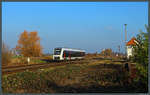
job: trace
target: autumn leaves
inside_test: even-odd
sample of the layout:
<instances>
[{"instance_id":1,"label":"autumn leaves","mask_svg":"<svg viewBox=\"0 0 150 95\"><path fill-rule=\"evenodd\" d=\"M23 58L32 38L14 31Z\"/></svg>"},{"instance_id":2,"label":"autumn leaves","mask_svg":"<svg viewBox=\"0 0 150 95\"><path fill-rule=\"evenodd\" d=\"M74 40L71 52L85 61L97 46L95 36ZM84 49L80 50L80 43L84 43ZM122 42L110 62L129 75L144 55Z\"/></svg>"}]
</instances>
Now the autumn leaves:
<instances>
[{"instance_id":1,"label":"autumn leaves","mask_svg":"<svg viewBox=\"0 0 150 95\"><path fill-rule=\"evenodd\" d=\"M38 57L42 55L42 46L40 44L40 37L38 36L38 32L34 31L36 32L29 32L25 30L19 37L19 39L16 47L16 51L20 54L26 57Z\"/></svg>"}]
</instances>

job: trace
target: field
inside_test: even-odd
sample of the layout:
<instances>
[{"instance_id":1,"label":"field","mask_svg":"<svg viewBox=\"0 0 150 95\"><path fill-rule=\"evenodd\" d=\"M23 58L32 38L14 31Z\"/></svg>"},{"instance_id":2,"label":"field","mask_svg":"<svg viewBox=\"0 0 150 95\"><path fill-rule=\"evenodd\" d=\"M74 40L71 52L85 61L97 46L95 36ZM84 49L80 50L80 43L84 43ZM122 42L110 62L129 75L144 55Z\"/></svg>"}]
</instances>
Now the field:
<instances>
[{"instance_id":1,"label":"field","mask_svg":"<svg viewBox=\"0 0 150 95\"><path fill-rule=\"evenodd\" d=\"M80 64L76 63L76 64L68 64L60 66L46 68L44 69L38 69L34 71L31 71L27 70L23 72L20 72L12 74L3 75L2 78L2 89L4 93L109 93L116 92L114 93L129 92L144 92L147 90L142 88L142 86L137 88L137 86L135 82L130 78L132 72L128 72L125 68L124 62L120 61L113 61L109 59L104 59L92 58L88 58L91 60L85 59L89 61ZM132 69L131 66L130 69Z\"/></svg>"}]
</instances>

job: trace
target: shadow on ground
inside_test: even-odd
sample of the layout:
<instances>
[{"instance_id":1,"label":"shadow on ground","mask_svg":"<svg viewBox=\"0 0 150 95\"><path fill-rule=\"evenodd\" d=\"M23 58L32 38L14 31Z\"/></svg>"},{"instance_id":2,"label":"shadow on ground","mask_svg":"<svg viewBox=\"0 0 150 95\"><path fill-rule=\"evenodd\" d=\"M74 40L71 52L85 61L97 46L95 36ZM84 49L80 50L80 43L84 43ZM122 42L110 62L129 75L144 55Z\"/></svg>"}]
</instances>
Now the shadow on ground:
<instances>
[{"instance_id":1,"label":"shadow on ground","mask_svg":"<svg viewBox=\"0 0 150 95\"><path fill-rule=\"evenodd\" d=\"M92 85L88 87L83 86L85 87L80 86L80 84L77 84L73 86L69 85L65 86L59 86L56 84L52 82L49 82L49 88L50 88L57 92L58 93L122 93L135 92L136 89L131 88L133 87L125 86L109 86L105 87L107 86L102 86L95 84Z\"/></svg>"}]
</instances>

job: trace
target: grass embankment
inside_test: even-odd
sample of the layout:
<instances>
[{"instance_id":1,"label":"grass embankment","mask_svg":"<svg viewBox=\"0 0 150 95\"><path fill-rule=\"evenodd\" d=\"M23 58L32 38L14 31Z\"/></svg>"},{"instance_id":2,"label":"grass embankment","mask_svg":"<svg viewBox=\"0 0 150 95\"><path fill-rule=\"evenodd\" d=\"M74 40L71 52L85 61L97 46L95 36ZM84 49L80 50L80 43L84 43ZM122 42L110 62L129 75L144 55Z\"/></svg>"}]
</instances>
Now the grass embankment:
<instances>
[{"instance_id":1,"label":"grass embankment","mask_svg":"<svg viewBox=\"0 0 150 95\"><path fill-rule=\"evenodd\" d=\"M118 64L108 64L96 63L88 64L84 63L86 64L69 64L64 66L49 68L50 69L40 70L33 72L27 71L9 75L3 76L2 77L2 88L4 93L58 93L69 92L76 93L101 92L109 93L112 92L136 92L141 91L132 87L132 84L127 83L128 77L122 70L122 65Z\"/></svg>"},{"instance_id":2,"label":"grass embankment","mask_svg":"<svg viewBox=\"0 0 150 95\"><path fill-rule=\"evenodd\" d=\"M28 64L27 59L27 57L17 56L12 56L11 59L11 61L7 64L4 66L14 66L19 65L32 64L45 63L49 60L52 60L52 56L48 56L36 57L30 57L30 61Z\"/></svg>"}]
</instances>

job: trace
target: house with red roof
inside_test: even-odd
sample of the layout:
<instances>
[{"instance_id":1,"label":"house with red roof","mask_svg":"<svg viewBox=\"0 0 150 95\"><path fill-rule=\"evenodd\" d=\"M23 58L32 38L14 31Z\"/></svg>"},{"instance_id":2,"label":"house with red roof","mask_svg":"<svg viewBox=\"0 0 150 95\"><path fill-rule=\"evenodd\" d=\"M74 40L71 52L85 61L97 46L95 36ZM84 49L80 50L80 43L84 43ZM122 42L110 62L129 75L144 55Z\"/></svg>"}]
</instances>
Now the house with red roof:
<instances>
[{"instance_id":1,"label":"house with red roof","mask_svg":"<svg viewBox=\"0 0 150 95\"><path fill-rule=\"evenodd\" d=\"M129 57L133 56L133 46L137 45L138 43L138 42L134 36L131 40L126 43L127 54L127 58L131 58Z\"/></svg>"}]
</instances>

